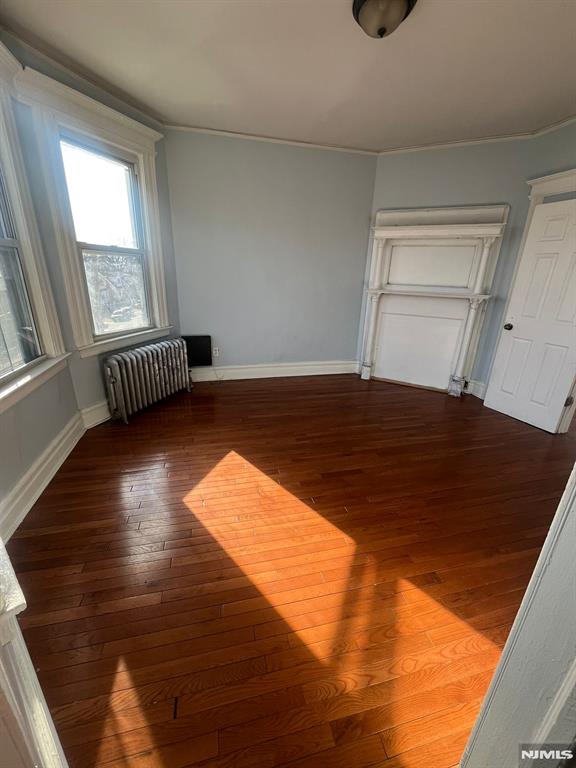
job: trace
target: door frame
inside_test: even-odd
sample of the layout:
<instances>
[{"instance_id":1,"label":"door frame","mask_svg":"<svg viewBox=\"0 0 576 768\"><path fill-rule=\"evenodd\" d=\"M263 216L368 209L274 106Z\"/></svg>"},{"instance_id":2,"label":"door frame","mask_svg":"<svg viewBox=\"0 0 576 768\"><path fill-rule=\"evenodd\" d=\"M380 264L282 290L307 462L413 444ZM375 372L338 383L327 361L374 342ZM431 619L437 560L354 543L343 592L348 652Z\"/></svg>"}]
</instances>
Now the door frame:
<instances>
[{"instance_id":1,"label":"door frame","mask_svg":"<svg viewBox=\"0 0 576 768\"><path fill-rule=\"evenodd\" d=\"M573 398L573 402L571 406L565 407L562 416L558 425L557 434L562 433L566 433L570 427L576 411L576 376L575 376L569 395Z\"/></svg>"},{"instance_id":2,"label":"door frame","mask_svg":"<svg viewBox=\"0 0 576 768\"><path fill-rule=\"evenodd\" d=\"M517 686L520 676L525 677L526 648L521 647L530 630L527 625L545 616L549 598L543 587L551 559L562 556L557 554L570 534L568 530L571 523L576 517L576 463L565 488L514 622L460 761L459 768L473 768L486 765L487 757L495 752L494 736L486 724L492 706L496 706L498 715L505 719L506 714L520 707ZM550 671L550 680L554 680L549 699L543 698L539 701L541 720L533 729L531 734L515 732L508 734L519 743L524 737L532 743L542 743L548 741L569 742L573 737L574 696L576 691L576 659L562 658L555 663L561 662L563 666L561 675L555 674L554 663L548 659L544 661ZM513 763L498 761L502 768L511 768ZM517 766L515 754L513 765Z\"/></svg>"},{"instance_id":3,"label":"door frame","mask_svg":"<svg viewBox=\"0 0 576 768\"><path fill-rule=\"evenodd\" d=\"M530 188L529 197L530 203L516 260L502 318L504 320L508 313L511 300L521 262L536 206L544 203L547 198L559 195L574 194L576 197L576 167L565 171L527 180L527 184ZM567 431L570 425L576 409L576 402L561 416L556 434ZM486 382L486 391L491 381L497 351L502 337L503 327L502 322L492 352L492 358ZM575 378L570 393L576 398L576 376Z\"/></svg>"}]
</instances>

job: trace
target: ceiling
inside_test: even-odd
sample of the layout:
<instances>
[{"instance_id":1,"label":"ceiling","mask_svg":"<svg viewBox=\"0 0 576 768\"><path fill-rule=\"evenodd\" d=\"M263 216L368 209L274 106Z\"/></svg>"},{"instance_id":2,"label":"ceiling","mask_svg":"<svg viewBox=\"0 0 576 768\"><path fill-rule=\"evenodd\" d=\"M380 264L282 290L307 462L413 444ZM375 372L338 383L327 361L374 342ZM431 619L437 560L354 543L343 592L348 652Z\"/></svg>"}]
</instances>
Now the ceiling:
<instances>
[{"instance_id":1,"label":"ceiling","mask_svg":"<svg viewBox=\"0 0 576 768\"><path fill-rule=\"evenodd\" d=\"M419 0L410 16L392 36L379 41L366 36L353 21L350 0L0 0L1 22L32 44L112 89L167 124L214 129L303 142L371 150L383 150L530 132L576 116L576 0Z\"/></svg>"}]
</instances>

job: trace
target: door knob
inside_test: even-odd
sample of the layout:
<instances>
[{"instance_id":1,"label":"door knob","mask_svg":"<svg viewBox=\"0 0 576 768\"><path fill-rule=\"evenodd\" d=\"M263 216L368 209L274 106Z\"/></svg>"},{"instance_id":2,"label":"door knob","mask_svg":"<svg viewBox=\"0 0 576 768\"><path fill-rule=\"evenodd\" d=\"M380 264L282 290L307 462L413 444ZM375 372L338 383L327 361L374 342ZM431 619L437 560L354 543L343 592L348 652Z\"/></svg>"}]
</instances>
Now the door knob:
<instances>
[{"instance_id":1,"label":"door knob","mask_svg":"<svg viewBox=\"0 0 576 768\"><path fill-rule=\"evenodd\" d=\"M508 323L504 324L503 328L508 331L513 329L513 327L514 327L512 323Z\"/></svg>"}]
</instances>

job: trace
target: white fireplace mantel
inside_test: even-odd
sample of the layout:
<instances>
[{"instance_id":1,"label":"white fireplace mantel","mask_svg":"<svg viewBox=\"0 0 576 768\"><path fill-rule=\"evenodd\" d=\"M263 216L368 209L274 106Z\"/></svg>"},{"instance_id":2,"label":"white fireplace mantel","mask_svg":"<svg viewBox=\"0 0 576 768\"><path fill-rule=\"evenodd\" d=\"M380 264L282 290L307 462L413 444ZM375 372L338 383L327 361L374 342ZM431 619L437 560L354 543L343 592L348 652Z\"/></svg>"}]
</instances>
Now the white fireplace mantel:
<instances>
[{"instance_id":1,"label":"white fireplace mantel","mask_svg":"<svg viewBox=\"0 0 576 768\"><path fill-rule=\"evenodd\" d=\"M462 392L466 375L472 363L479 335L480 318L484 315L483 309L490 298L490 290L501 240L508 214L508 206L485 206L480 208L428 209L421 211L381 211L377 213L373 234L369 278L366 293L361 375L363 379L370 379L373 372L380 303L385 297L398 296L427 299L467 300L467 309L454 358L455 362L447 387L449 394L459 396Z\"/></svg>"}]
</instances>

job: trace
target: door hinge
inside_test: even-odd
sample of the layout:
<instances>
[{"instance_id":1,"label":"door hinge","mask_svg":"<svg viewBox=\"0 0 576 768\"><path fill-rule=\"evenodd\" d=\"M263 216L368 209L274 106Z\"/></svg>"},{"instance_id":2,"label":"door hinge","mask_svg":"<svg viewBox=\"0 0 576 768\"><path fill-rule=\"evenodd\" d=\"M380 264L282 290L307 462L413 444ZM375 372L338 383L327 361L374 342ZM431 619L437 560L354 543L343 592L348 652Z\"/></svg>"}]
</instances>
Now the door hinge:
<instances>
[{"instance_id":1,"label":"door hinge","mask_svg":"<svg viewBox=\"0 0 576 768\"><path fill-rule=\"evenodd\" d=\"M564 407L569 407L573 405L574 401L574 397L571 395L567 397L564 404Z\"/></svg>"}]
</instances>

